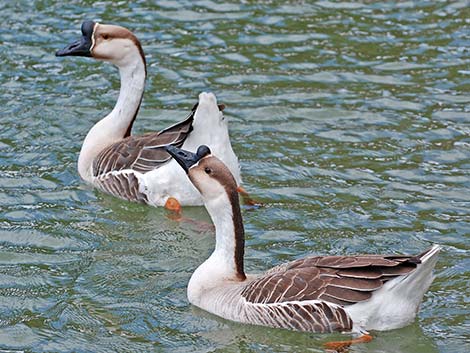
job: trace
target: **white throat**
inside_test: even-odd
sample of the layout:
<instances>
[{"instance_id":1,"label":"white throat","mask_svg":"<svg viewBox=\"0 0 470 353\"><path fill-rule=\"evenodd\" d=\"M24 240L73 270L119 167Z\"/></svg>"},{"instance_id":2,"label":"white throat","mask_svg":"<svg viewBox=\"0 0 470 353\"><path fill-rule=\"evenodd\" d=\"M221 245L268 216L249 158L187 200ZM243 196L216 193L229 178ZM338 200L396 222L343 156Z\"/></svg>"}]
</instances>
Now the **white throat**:
<instances>
[{"instance_id":1,"label":"white throat","mask_svg":"<svg viewBox=\"0 0 470 353\"><path fill-rule=\"evenodd\" d=\"M216 199L209 201L205 200L205 205L211 217L216 229L216 242L214 251L208 259L196 269L191 278L188 285L188 300L197 306L206 291L215 288L228 281L240 281L237 277L237 269L235 259L236 240L235 235L236 230L234 225L232 207L228 195L224 192Z\"/></svg>"},{"instance_id":2,"label":"white throat","mask_svg":"<svg viewBox=\"0 0 470 353\"><path fill-rule=\"evenodd\" d=\"M125 60L115 61L112 62L118 66L121 79L121 84L119 96L116 104L113 110L104 118L94 125L87 135L82 146L78 161L78 172L83 179L90 182L92 179L92 167L93 161L103 149L122 139L130 128L140 106L141 101L144 89L146 75L145 66L137 47L126 56Z\"/></svg>"}]
</instances>

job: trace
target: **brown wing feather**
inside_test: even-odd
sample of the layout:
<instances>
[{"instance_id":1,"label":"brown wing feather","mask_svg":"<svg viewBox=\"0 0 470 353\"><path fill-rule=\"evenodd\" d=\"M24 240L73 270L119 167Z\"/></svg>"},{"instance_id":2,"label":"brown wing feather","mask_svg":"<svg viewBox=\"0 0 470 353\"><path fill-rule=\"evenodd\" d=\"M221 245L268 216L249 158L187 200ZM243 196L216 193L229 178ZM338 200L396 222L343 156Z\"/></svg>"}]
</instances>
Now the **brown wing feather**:
<instances>
[{"instance_id":1,"label":"brown wing feather","mask_svg":"<svg viewBox=\"0 0 470 353\"><path fill-rule=\"evenodd\" d=\"M187 118L183 121L167 128L159 132L127 137L120 141L113 144L102 151L93 162L93 175L96 177L114 171L129 169L143 173L156 169L167 163L172 158L165 150L162 146L170 144L180 148L192 130L192 125L197 106L196 104Z\"/></svg>"},{"instance_id":2,"label":"brown wing feather","mask_svg":"<svg viewBox=\"0 0 470 353\"><path fill-rule=\"evenodd\" d=\"M420 256L393 256L366 255L362 256L341 256L309 257L293 261L274 268L252 282L243 290L242 295L249 303L277 303L290 301L323 300L342 305L349 305L369 299L373 292L381 288L386 281L413 271L420 262Z\"/></svg>"},{"instance_id":3,"label":"brown wing feather","mask_svg":"<svg viewBox=\"0 0 470 353\"><path fill-rule=\"evenodd\" d=\"M124 172L122 173L109 173L101 175L97 178L97 186L104 191L118 197L131 201L141 202L144 203L148 203L147 195L144 194L140 191L138 178L135 176L133 172Z\"/></svg>"}]
</instances>

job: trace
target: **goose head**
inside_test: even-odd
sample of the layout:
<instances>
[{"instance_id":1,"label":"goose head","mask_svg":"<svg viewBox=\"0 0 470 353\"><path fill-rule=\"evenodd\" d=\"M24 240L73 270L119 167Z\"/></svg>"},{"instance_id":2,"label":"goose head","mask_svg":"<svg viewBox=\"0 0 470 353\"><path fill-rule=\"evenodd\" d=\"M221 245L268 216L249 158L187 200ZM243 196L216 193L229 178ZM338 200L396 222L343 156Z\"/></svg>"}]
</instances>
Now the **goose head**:
<instances>
[{"instance_id":1,"label":"goose head","mask_svg":"<svg viewBox=\"0 0 470 353\"><path fill-rule=\"evenodd\" d=\"M101 24L91 21L84 21L81 27L82 34L81 38L68 45L63 49L56 52L56 56L77 56L92 57L99 60L108 61L119 67L124 66L133 61L136 56L140 56L145 65L145 59L142 47L138 39L132 32L125 28L120 26Z\"/></svg>"},{"instance_id":2,"label":"goose head","mask_svg":"<svg viewBox=\"0 0 470 353\"><path fill-rule=\"evenodd\" d=\"M167 151L178 163L185 171L193 184L199 191L206 202L217 199L222 195L229 195L236 194L237 184L232 174L226 165L216 157L212 155L209 147L203 145L198 148L196 154L170 145L165 147Z\"/></svg>"}]
</instances>

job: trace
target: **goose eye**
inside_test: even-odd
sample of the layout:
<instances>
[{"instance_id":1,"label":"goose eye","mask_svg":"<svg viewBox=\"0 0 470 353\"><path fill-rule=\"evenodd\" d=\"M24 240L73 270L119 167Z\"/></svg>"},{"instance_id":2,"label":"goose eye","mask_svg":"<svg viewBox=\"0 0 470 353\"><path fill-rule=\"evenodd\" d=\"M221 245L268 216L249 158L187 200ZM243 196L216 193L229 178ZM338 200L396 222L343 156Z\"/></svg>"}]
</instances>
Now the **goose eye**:
<instances>
[{"instance_id":1,"label":"goose eye","mask_svg":"<svg viewBox=\"0 0 470 353\"><path fill-rule=\"evenodd\" d=\"M102 37L104 40L108 40L110 38L109 34L103 34Z\"/></svg>"},{"instance_id":2,"label":"goose eye","mask_svg":"<svg viewBox=\"0 0 470 353\"><path fill-rule=\"evenodd\" d=\"M204 167L206 168L204 169L206 173L207 174L211 174L212 170L208 167Z\"/></svg>"}]
</instances>

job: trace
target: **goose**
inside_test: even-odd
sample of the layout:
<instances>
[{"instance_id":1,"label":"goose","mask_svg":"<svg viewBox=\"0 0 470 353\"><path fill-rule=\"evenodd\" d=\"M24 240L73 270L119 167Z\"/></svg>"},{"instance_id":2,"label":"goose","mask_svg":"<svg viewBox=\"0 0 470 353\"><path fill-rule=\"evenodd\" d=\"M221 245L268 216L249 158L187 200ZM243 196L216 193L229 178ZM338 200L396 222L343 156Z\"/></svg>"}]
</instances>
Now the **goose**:
<instances>
[{"instance_id":1,"label":"goose","mask_svg":"<svg viewBox=\"0 0 470 353\"><path fill-rule=\"evenodd\" d=\"M167 150L186 172L190 180L201 194L206 208L215 226L216 238L215 249L208 259L195 270L188 283L187 294L190 303L220 317L242 323L319 333L338 331L349 332L362 337L361 342L370 340L369 330L387 330L402 327L412 322L416 316L420 302L433 280L433 271L440 248L437 244L418 255L371 255L339 256L310 256L279 265L260 275L246 274L244 270L244 229L235 179L225 164L211 153L210 147L202 145L195 153L172 146L166 146Z\"/></svg>"},{"instance_id":2,"label":"goose","mask_svg":"<svg viewBox=\"0 0 470 353\"><path fill-rule=\"evenodd\" d=\"M203 205L202 200L198 192L187 179L184 173L162 146L169 144L194 151L203 141L207 141L217 156L226 163L240 186L241 180L239 163L230 143L227 122L222 113L224 106L218 104L214 94L204 92L199 95L199 100L186 119L161 131L138 135L131 135L131 130L141 104L146 77L146 61L142 47L136 36L124 27L85 21L81 27L82 37L56 53L57 57L72 56L91 57L98 60L110 62L119 68L121 83L119 96L113 110L91 128L84 141L78 159L78 173L83 180L103 191L126 200L146 203L155 206L163 206L177 210L182 205ZM241 187L240 192L245 193Z\"/></svg>"}]
</instances>

